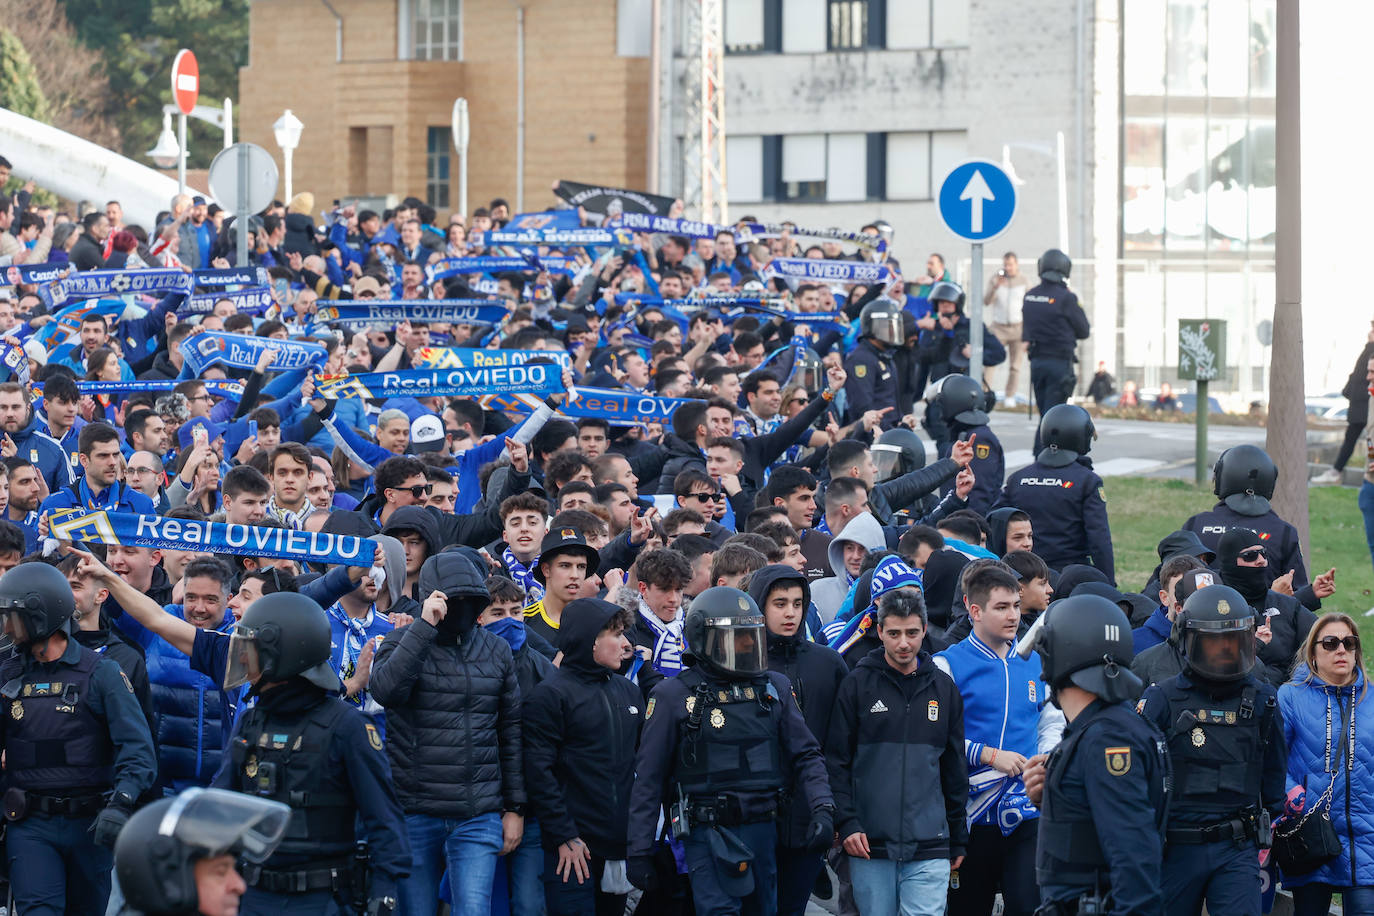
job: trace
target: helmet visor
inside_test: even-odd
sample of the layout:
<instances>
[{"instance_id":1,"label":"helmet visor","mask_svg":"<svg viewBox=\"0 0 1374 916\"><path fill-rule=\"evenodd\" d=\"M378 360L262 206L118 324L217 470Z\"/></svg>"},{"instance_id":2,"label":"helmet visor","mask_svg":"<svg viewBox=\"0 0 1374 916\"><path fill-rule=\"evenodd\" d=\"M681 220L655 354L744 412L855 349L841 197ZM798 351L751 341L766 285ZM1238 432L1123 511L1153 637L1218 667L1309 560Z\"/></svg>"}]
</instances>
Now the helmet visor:
<instances>
[{"instance_id":1,"label":"helmet visor","mask_svg":"<svg viewBox=\"0 0 1374 916\"><path fill-rule=\"evenodd\" d=\"M231 636L223 686L226 690L245 684L254 683L261 675L262 671L257 642L257 630L237 625Z\"/></svg>"},{"instance_id":2,"label":"helmet visor","mask_svg":"<svg viewBox=\"0 0 1374 916\"><path fill-rule=\"evenodd\" d=\"M907 463L905 450L895 445L874 444L871 448L871 455L876 471L876 481L880 483L893 479L907 472Z\"/></svg>"},{"instance_id":3,"label":"helmet visor","mask_svg":"<svg viewBox=\"0 0 1374 916\"><path fill-rule=\"evenodd\" d=\"M903 341L901 313L896 311L875 313L870 316L868 335L887 344L897 344Z\"/></svg>"},{"instance_id":4,"label":"helmet visor","mask_svg":"<svg viewBox=\"0 0 1374 916\"><path fill-rule=\"evenodd\" d=\"M3 625L3 633L13 644L23 646L31 641L27 615L23 610L16 608L0 609L0 621Z\"/></svg>"},{"instance_id":5,"label":"helmet visor","mask_svg":"<svg viewBox=\"0 0 1374 916\"><path fill-rule=\"evenodd\" d=\"M1198 676L1219 681L1236 680L1246 675L1254 667L1256 646L1254 627L1243 629L1213 630L1187 629L1185 633L1183 651L1190 667Z\"/></svg>"},{"instance_id":6,"label":"helmet visor","mask_svg":"<svg viewBox=\"0 0 1374 916\"><path fill-rule=\"evenodd\" d=\"M172 837L189 847L203 851L207 858L228 854L240 856L252 862L262 862L269 857L285 833L292 810L285 804L226 790L191 788L182 793L167 810L158 826L159 834Z\"/></svg>"},{"instance_id":7,"label":"helmet visor","mask_svg":"<svg viewBox=\"0 0 1374 916\"><path fill-rule=\"evenodd\" d=\"M766 670L764 620L760 615L729 618L708 618L705 623L705 643L702 654L704 658L723 671L739 675L754 675Z\"/></svg>"},{"instance_id":8,"label":"helmet visor","mask_svg":"<svg viewBox=\"0 0 1374 916\"><path fill-rule=\"evenodd\" d=\"M819 357L809 350L796 361L791 382L802 385L809 392L819 391L823 384L824 373Z\"/></svg>"}]
</instances>

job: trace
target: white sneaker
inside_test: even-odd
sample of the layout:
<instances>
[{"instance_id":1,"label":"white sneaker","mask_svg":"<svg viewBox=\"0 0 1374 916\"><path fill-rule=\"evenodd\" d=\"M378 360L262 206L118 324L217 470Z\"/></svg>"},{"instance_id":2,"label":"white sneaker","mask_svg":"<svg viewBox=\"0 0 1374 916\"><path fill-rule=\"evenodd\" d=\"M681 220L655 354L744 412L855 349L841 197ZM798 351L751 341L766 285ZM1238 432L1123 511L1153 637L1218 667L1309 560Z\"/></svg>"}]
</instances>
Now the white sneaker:
<instances>
[{"instance_id":1,"label":"white sneaker","mask_svg":"<svg viewBox=\"0 0 1374 916\"><path fill-rule=\"evenodd\" d=\"M1328 468L1326 471L1310 479L1309 484L1315 486L1324 486L1341 484L1343 479L1343 473L1332 468Z\"/></svg>"},{"instance_id":2,"label":"white sneaker","mask_svg":"<svg viewBox=\"0 0 1374 916\"><path fill-rule=\"evenodd\" d=\"M1014 408L1018 406L1016 399L1013 397L1006 397L1003 402L1003 406L1010 408Z\"/></svg>"}]
</instances>

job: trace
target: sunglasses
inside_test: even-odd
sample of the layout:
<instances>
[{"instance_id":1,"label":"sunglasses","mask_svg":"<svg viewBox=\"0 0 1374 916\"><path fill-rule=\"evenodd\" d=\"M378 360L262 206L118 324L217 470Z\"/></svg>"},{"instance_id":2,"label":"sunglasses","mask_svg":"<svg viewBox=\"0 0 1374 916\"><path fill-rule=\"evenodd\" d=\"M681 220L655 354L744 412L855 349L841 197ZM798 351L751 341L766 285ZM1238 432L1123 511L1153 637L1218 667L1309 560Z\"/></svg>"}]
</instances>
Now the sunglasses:
<instances>
[{"instance_id":1,"label":"sunglasses","mask_svg":"<svg viewBox=\"0 0 1374 916\"><path fill-rule=\"evenodd\" d=\"M1318 640L1318 644L1324 651L1333 652L1339 647L1343 647L1349 652L1355 652L1359 650L1360 642L1358 637L1353 635L1342 638L1334 636L1326 636Z\"/></svg>"},{"instance_id":2,"label":"sunglasses","mask_svg":"<svg viewBox=\"0 0 1374 916\"><path fill-rule=\"evenodd\" d=\"M1240 559L1249 562L1254 562L1266 555L1266 551L1262 548L1254 548L1243 551L1238 555Z\"/></svg>"},{"instance_id":3,"label":"sunglasses","mask_svg":"<svg viewBox=\"0 0 1374 916\"><path fill-rule=\"evenodd\" d=\"M686 495L686 498L698 501L704 503L714 501L723 498L723 493L716 492L714 493L691 493Z\"/></svg>"},{"instance_id":4,"label":"sunglasses","mask_svg":"<svg viewBox=\"0 0 1374 916\"><path fill-rule=\"evenodd\" d=\"M432 492L432 484L423 484L409 487L393 487L388 489L399 491L407 491L411 493L414 498L418 499Z\"/></svg>"}]
</instances>

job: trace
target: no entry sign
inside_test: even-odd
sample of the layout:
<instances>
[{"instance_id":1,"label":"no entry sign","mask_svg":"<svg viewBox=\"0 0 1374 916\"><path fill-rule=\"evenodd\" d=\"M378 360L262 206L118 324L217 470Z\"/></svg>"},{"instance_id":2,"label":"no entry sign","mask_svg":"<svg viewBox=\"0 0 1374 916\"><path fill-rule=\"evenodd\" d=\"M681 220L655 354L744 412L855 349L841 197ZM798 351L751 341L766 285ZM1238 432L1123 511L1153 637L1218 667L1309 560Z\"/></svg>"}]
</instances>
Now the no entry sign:
<instances>
[{"instance_id":1,"label":"no entry sign","mask_svg":"<svg viewBox=\"0 0 1374 916\"><path fill-rule=\"evenodd\" d=\"M199 74L197 58L190 49L180 49L174 59L171 76L172 88L175 102L179 110L186 115L190 115L198 100L199 88Z\"/></svg>"}]
</instances>

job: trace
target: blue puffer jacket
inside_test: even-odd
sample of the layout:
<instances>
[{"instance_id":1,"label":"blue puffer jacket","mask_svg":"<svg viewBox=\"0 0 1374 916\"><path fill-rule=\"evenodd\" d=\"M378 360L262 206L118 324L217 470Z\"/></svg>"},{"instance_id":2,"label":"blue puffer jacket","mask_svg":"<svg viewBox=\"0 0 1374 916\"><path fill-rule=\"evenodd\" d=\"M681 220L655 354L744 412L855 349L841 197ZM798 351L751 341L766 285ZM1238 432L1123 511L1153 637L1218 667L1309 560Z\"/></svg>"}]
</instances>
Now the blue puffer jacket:
<instances>
[{"instance_id":1,"label":"blue puffer jacket","mask_svg":"<svg viewBox=\"0 0 1374 916\"><path fill-rule=\"evenodd\" d=\"M1330 884L1338 888L1374 884L1374 695L1361 698L1365 685L1362 673L1353 686L1336 688L1311 675L1304 664L1295 669L1292 681L1279 688L1278 699L1289 749L1287 787L1305 786L1307 807L1315 806L1331 780L1323 761L1326 750L1326 726L1328 710L1331 716L1332 748L1328 761L1339 768L1331 796L1330 817L1342 844L1342 854L1308 876L1284 876L1283 883L1288 888L1314 883ZM1350 737L1349 713L1352 695L1355 699L1355 744L1352 780L1348 780L1342 751Z\"/></svg>"},{"instance_id":2,"label":"blue puffer jacket","mask_svg":"<svg viewBox=\"0 0 1374 916\"><path fill-rule=\"evenodd\" d=\"M156 729L154 736L158 751L161 785L177 793L190 786L207 786L218 768L228 724L221 721L223 707L218 684L213 679L190 669L190 658L160 638L153 638L146 645L146 660L154 708ZM227 633L234 624L233 613L226 608L224 620L217 629ZM182 605L168 605L165 610L179 617L184 617Z\"/></svg>"}]
</instances>

